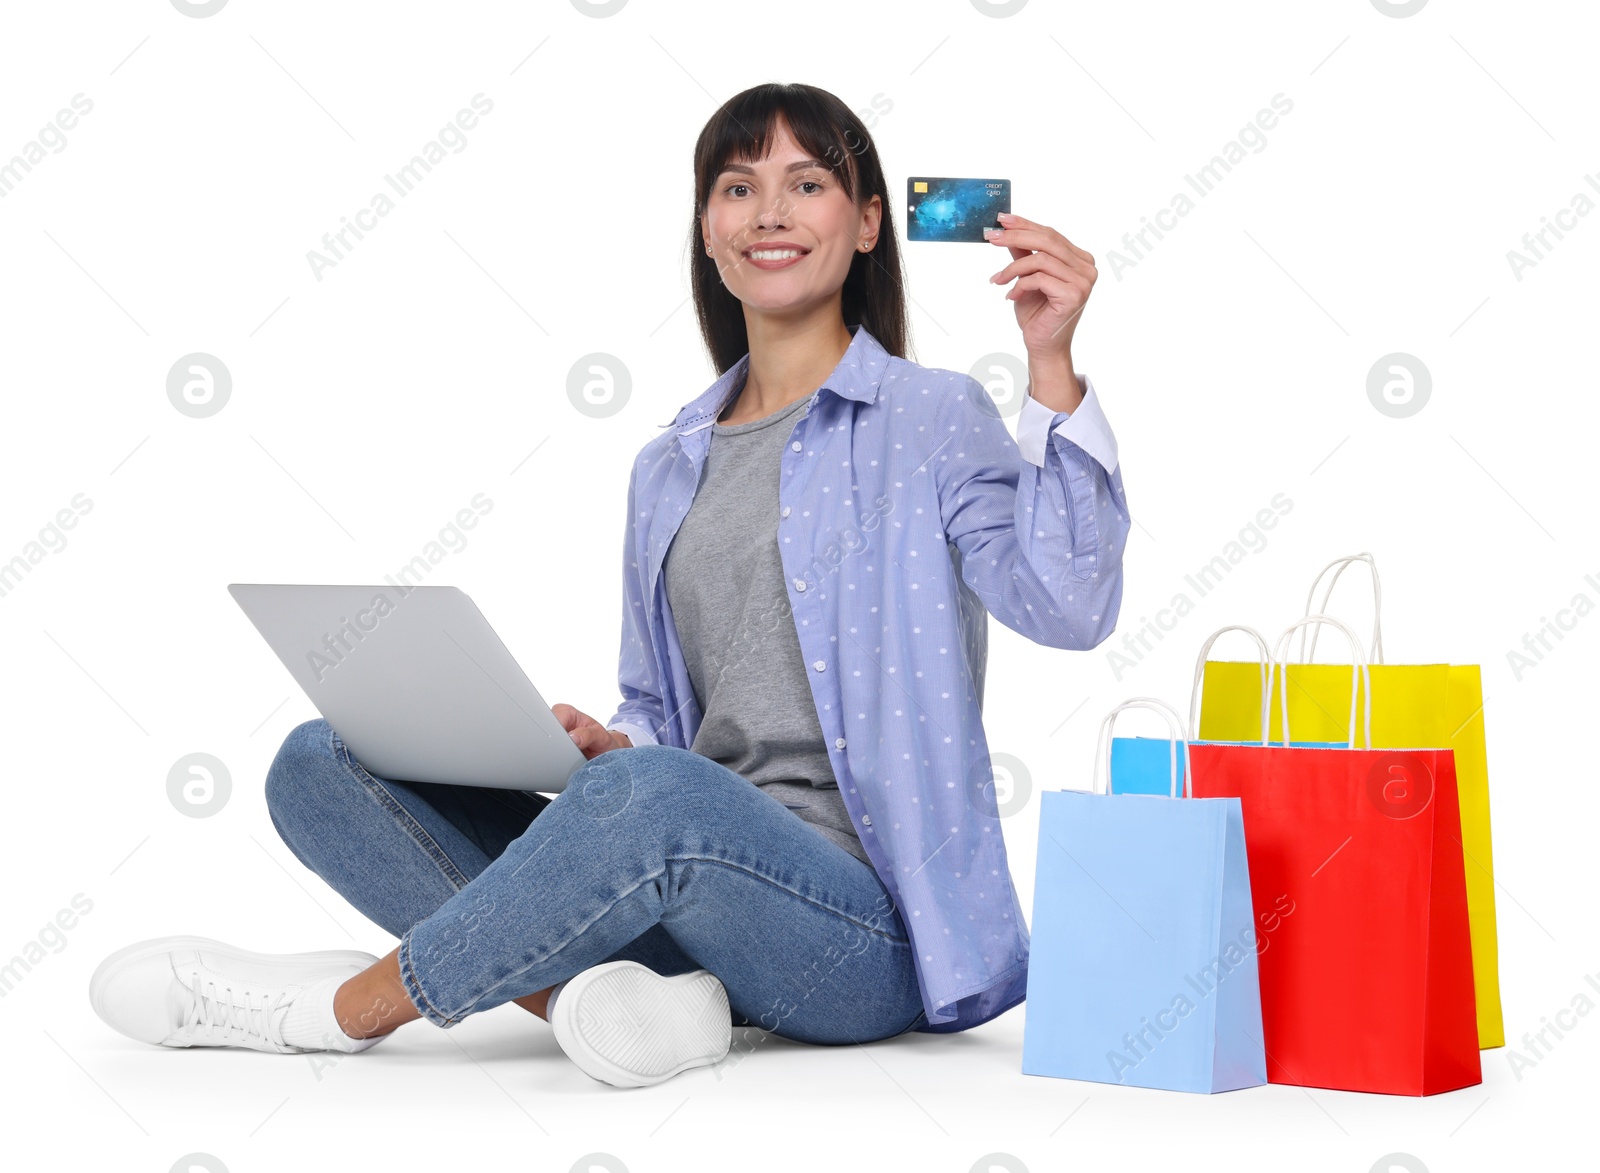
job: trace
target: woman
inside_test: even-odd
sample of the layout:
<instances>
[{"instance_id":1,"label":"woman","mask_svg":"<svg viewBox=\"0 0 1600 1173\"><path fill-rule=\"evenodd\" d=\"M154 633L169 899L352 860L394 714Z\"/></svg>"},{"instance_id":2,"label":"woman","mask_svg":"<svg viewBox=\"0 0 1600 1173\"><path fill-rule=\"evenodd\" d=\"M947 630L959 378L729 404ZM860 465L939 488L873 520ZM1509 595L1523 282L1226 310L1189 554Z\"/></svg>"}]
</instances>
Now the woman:
<instances>
[{"instance_id":1,"label":"woman","mask_svg":"<svg viewBox=\"0 0 1600 1173\"><path fill-rule=\"evenodd\" d=\"M265 780L272 820L295 855L401 942L391 953L256 954L202 938L166 938L121 949L96 971L90 998L106 1022L137 1039L174 1046L236 1045L269 1051L362 1050L419 1016L444 1027L509 1000L550 1022L561 1048L590 1076L621 1087L650 1084L726 1056L735 1024L824 1045L975 1027L1023 1000L1028 941L1000 830L981 715L986 609L1015 631L1055 648L1092 649L1115 628L1128 514L1112 437L1089 384L1074 374L1070 341L1096 275L1091 256L1048 227L1011 215L995 238L1010 259L990 280L1007 284L1027 349L1030 384L1014 443L989 396L972 377L907 361L905 305L890 194L866 128L835 96L809 86L767 84L739 93L710 119L695 147L694 293L701 331L721 376L635 458L628 497L619 710L605 726L565 703L553 708L587 759L558 797L374 778L322 719L292 730Z\"/></svg>"}]
</instances>

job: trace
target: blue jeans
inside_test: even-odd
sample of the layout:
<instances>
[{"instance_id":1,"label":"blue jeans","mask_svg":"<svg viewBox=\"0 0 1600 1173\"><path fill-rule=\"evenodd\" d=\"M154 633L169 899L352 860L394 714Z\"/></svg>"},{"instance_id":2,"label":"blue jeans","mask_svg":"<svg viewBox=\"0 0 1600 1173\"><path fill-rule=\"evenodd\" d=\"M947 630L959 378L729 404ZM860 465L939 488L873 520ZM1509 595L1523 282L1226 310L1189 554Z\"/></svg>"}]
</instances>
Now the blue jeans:
<instances>
[{"instance_id":1,"label":"blue jeans","mask_svg":"<svg viewBox=\"0 0 1600 1173\"><path fill-rule=\"evenodd\" d=\"M744 778L704 756L669 745L611 750L585 763L553 800L532 792L387 780L368 773L324 719L302 723L286 737L266 777L266 799L273 823L292 852L373 922L400 938L399 963L405 990L420 1014L440 1026L546 988L607 960L635 960L666 976L706 968L724 984L738 1025L754 1025L792 1040L823 1044L863 1042L901 1034L925 1022L912 949L901 917L875 872Z\"/></svg>"}]
</instances>

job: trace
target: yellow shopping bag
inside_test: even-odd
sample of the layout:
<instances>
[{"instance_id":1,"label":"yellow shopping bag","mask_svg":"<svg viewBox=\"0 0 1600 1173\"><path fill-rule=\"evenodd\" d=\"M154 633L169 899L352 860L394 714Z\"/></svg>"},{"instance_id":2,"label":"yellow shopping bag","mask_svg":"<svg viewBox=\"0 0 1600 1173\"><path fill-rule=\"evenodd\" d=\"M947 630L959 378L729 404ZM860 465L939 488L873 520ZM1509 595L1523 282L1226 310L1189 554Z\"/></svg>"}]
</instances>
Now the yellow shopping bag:
<instances>
[{"instance_id":1,"label":"yellow shopping bag","mask_svg":"<svg viewBox=\"0 0 1600 1173\"><path fill-rule=\"evenodd\" d=\"M1334 560L1315 578L1307 602L1307 614L1327 612L1327 599L1342 572L1358 560L1370 566L1374 590L1374 622L1369 671L1373 698L1371 730L1373 748L1448 747L1454 751L1459 797L1480 1048L1505 1045L1498 972L1498 954L1482 688L1479 665L1449 664L1384 664L1381 637L1381 592L1374 559L1369 552ZM1204 666L1198 735L1201 740L1240 741L1261 738L1260 662L1208 661ZM1304 663L1287 664L1287 701L1295 741L1345 742L1352 678L1349 665ZM1281 694L1285 681L1278 680L1270 701L1270 740L1281 741ZM1319 606L1311 606L1317 588L1329 570L1335 570ZM1391 796L1398 810L1405 810L1405 796ZM1307 661L1304 633L1302 628L1301 655Z\"/></svg>"}]
</instances>

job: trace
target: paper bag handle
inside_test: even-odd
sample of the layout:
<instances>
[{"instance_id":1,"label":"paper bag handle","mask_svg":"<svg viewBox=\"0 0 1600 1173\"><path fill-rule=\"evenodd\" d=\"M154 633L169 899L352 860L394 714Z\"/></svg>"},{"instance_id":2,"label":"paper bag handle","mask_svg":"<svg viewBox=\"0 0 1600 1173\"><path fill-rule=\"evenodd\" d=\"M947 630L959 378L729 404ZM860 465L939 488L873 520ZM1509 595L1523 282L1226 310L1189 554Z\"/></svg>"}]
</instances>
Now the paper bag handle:
<instances>
[{"instance_id":1,"label":"paper bag handle","mask_svg":"<svg viewBox=\"0 0 1600 1173\"><path fill-rule=\"evenodd\" d=\"M1268 744L1269 731L1270 693L1269 689L1271 653L1265 640L1256 629L1243 625L1229 625L1218 629L1203 643L1196 665L1191 695L1189 734L1190 740L1199 740L1199 710L1204 672L1208 654L1214 643L1220 636L1229 631L1240 631L1250 635L1259 649L1261 690L1260 711L1260 724L1262 745Z\"/></svg>"},{"instance_id":2,"label":"paper bag handle","mask_svg":"<svg viewBox=\"0 0 1600 1173\"><path fill-rule=\"evenodd\" d=\"M1372 641L1367 656L1369 663L1383 664L1383 654L1381 628L1381 585L1373 556L1369 551L1333 560L1319 572L1308 593L1306 616L1313 614L1313 599L1318 585L1328 571L1338 567L1329 582L1320 604L1315 607L1315 613L1326 613L1328 601L1340 575L1356 562L1364 562L1369 566L1374 596ZM1299 660L1306 662L1315 655L1316 639L1321 627L1313 627L1309 656L1306 650L1306 631L1301 631Z\"/></svg>"},{"instance_id":3,"label":"paper bag handle","mask_svg":"<svg viewBox=\"0 0 1600 1173\"><path fill-rule=\"evenodd\" d=\"M1169 797L1177 798L1177 746L1182 743L1184 756L1185 797L1192 797L1192 773L1190 769L1188 741L1184 739L1180 717L1169 705L1155 698L1135 697L1123 702L1108 712L1102 722L1097 741L1092 790L1097 794L1108 794L1110 787L1109 743L1111 730L1117 715L1128 708L1145 708L1156 712L1166 720L1171 735L1169 739L1170 767Z\"/></svg>"},{"instance_id":4,"label":"paper bag handle","mask_svg":"<svg viewBox=\"0 0 1600 1173\"><path fill-rule=\"evenodd\" d=\"M1301 627L1313 624L1329 624L1343 633L1350 642L1352 661L1351 704L1347 727L1349 731L1349 748L1355 748L1357 705L1358 692L1364 697L1363 733L1366 748L1372 748L1371 719L1371 707L1372 701L1370 675L1364 653L1354 632L1342 622L1329 616L1319 614L1305 617L1286 628L1279 639L1277 656L1274 661L1273 672L1281 667L1284 674L1280 696L1283 742L1286 747L1291 743L1287 698L1288 688L1286 655L1292 634ZM1269 689L1272 682L1269 672Z\"/></svg>"}]
</instances>

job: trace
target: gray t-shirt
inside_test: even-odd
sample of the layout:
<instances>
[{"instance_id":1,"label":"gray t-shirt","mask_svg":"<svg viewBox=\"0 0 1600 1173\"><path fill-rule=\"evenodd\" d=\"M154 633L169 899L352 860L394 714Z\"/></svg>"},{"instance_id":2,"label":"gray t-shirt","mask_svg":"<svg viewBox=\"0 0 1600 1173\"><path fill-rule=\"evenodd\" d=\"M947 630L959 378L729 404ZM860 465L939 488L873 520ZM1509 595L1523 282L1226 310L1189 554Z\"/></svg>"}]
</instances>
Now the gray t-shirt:
<instances>
[{"instance_id":1,"label":"gray t-shirt","mask_svg":"<svg viewBox=\"0 0 1600 1173\"><path fill-rule=\"evenodd\" d=\"M807 678L778 547L779 475L783 446L813 397L806 396L762 419L734 425L714 424L697 492L663 562L668 598L692 686L704 717L690 750L716 761L760 787L845 850L871 866L838 789Z\"/></svg>"}]
</instances>

